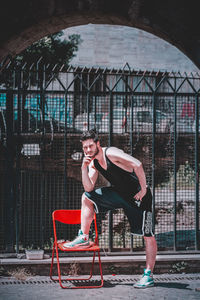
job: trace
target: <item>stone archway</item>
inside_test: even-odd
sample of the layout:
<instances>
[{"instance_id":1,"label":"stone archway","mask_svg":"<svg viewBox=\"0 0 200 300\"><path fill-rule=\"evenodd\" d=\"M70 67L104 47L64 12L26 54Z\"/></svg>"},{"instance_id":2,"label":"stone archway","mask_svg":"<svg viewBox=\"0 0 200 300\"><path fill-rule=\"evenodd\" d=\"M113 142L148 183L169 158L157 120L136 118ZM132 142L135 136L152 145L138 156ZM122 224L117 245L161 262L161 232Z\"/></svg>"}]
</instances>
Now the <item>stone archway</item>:
<instances>
[{"instance_id":1,"label":"stone archway","mask_svg":"<svg viewBox=\"0 0 200 300\"><path fill-rule=\"evenodd\" d=\"M73 26L91 23L100 24L110 24L123 25L142 29L160 37L174 45L190 58L200 68L200 41L199 36L200 30L198 24L198 10L196 1L168 0L169 1L149 0L131 0L127 1L119 0L70 0L66 1L46 0L25 0L18 2L11 0L6 0L2 5L0 12L0 27L6 30L1 30L0 39L0 61L8 56L14 57L18 53L34 42L48 34L50 34L65 28Z\"/></svg>"}]
</instances>

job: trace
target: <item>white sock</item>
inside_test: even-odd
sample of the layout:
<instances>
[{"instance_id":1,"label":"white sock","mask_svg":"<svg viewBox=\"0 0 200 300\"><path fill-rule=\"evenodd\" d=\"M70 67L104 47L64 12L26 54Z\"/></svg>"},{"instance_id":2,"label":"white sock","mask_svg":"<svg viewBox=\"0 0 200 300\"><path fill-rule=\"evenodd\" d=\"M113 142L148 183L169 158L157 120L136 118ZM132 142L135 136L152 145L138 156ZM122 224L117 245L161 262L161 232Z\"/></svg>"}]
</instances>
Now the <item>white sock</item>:
<instances>
[{"instance_id":1,"label":"white sock","mask_svg":"<svg viewBox=\"0 0 200 300\"><path fill-rule=\"evenodd\" d=\"M89 240L89 234L85 234L82 229L79 229L79 234L81 234L82 235L84 239Z\"/></svg>"},{"instance_id":2,"label":"white sock","mask_svg":"<svg viewBox=\"0 0 200 300\"><path fill-rule=\"evenodd\" d=\"M84 234L83 232L82 236L88 240L89 238L89 234Z\"/></svg>"}]
</instances>

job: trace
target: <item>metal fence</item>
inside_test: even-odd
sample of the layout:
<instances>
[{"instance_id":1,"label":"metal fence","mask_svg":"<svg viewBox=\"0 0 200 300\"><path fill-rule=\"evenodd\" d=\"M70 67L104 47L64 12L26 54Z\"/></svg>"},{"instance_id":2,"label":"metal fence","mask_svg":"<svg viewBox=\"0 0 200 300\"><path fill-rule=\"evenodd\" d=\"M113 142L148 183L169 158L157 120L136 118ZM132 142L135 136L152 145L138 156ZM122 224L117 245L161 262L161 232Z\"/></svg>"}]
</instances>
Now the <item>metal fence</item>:
<instances>
[{"instance_id":1,"label":"metal fence","mask_svg":"<svg viewBox=\"0 0 200 300\"><path fill-rule=\"evenodd\" d=\"M80 135L83 130L95 127L99 133L102 146L115 145L142 161L146 174L148 183L152 187L155 233L159 250L188 250L199 249L199 104L200 78L199 74L186 74L163 72L133 71L127 65L121 70L94 69L51 66L44 66L39 64L19 66L8 64L2 71L0 77L0 172L1 179L0 188L1 217L0 222L0 251L19 251L24 249L41 247L47 250L51 248L53 237L51 214L54 209L69 208L80 208L83 190L80 170L82 155ZM143 241L141 237L131 236L127 220L121 209L98 216L100 246L106 251L132 251L143 250ZM60 238L64 239L76 237L78 227L73 231L69 228L65 229L60 226ZM106 185L106 181L100 176L97 186Z\"/></svg>"}]
</instances>

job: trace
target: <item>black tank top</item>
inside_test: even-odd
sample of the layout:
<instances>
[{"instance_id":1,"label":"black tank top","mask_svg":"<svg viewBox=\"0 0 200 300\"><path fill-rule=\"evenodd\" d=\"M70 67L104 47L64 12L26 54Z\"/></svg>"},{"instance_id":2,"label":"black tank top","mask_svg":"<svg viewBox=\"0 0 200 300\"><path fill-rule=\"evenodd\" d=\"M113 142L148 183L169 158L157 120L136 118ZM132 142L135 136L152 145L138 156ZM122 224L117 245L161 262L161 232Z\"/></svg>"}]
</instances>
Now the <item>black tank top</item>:
<instances>
[{"instance_id":1,"label":"black tank top","mask_svg":"<svg viewBox=\"0 0 200 300\"><path fill-rule=\"evenodd\" d=\"M107 165L107 169L102 168L97 159L94 159L94 165L97 170L110 182L112 187L116 191L123 197L128 199L133 198L133 197L136 193L140 191L141 188L139 182L138 178L135 173L133 170L133 172L129 172L119 167L110 161L106 154L106 152L108 148L106 148L105 152L105 156Z\"/></svg>"}]
</instances>

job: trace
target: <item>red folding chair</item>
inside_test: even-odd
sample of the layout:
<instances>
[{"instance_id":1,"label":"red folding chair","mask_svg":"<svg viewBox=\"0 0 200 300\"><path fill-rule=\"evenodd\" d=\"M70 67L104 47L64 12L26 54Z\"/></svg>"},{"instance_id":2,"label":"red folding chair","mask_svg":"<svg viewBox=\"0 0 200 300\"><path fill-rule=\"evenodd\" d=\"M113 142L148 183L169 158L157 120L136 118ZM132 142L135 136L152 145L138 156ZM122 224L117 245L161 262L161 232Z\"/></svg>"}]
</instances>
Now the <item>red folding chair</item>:
<instances>
[{"instance_id":1,"label":"red folding chair","mask_svg":"<svg viewBox=\"0 0 200 300\"><path fill-rule=\"evenodd\" d=\"M103 278L101 261L100 256L100 249L99 247L98 236L96 218L96 214L94 214L95 236L94 242L90 242L89 247L81 247L67 248L63 247L64 242L57 241L56 221L66 224L81 224L81 210L55 210L52 214L53 225L54 233L54 241L52 255L52 259L50 271L50 278L54 281L59 281L60 286L63 288L99 288L103 286ZM59 251L70 252L93 252L93 256L92 263L90 271L90 274L88 278L69 278L61 279L61 272L59 258ZM71 286L63 285L63 281L71 282L76 281L85 281L89 282L92 277L93 273L96 251L98 254L98 258L101 281L100 285L85 285ZM54 278L52 277L55 249L56 251L57 265L58 277Z\"/></svg>"}]
</instances>

